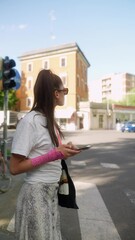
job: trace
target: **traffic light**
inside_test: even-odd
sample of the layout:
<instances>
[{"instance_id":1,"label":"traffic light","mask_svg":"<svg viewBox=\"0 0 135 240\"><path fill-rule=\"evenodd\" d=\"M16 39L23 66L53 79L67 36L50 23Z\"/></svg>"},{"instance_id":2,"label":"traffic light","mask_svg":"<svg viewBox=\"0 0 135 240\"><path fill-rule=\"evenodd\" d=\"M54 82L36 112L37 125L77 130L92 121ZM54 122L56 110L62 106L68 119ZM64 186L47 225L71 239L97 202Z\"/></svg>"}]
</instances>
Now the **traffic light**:
<instances>
[{"instance_id":1,"label":"traffic light","mask_svg":"<svg viewBox=\"0 0 135 240\"><path fill-rule=\"evenodd\" d=\"M16 91L20 86L21 78L19 72L14 68L16 65L15 61L13 59L9 59L9 57L5 57L5 59L3 59L3 63L2 76L3 86L3 90L15 89Z\"/></svg>"}]
</instances>

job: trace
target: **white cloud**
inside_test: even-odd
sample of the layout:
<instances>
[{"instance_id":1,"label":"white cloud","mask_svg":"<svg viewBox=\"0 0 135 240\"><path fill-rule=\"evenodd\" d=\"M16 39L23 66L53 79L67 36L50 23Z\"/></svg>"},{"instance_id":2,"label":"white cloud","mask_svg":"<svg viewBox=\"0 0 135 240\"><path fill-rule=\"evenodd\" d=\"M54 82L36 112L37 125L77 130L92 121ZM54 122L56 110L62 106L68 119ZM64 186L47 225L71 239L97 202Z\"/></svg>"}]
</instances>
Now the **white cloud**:
<instances>
[{"instance_id":1,"label":"white cloud","mask_svg":"<svg viewBox=\"0 0 135 240\"><path fill-rule=\"evenodd\" d=\"M52 9L49 13L49 18L50 16L51 21L55 21L56 19L55 15L55 11L53 10Z\"/></svg>"},{"instance_id":2,"label":"white cloud","mask_svg":"<svg viewBox=\"0 0 135 240\"><path fill-rule=\"evenodd\" d=\"M23 30L27 28L27 24L23 24L15 25L16 24L7 25L1 24L0 27L0 31L14 31L18 29L21 30Z\"/></svg>"},{"instance_id":3,"label":"white cloud","mask_svg":"<svg viewBox=\"0 0 135 240\"><path fill-rule=\"evenodd\" d=\"M27 28L27 24L21 24L17 27L22 30Z\"/></svg>"},{"instance_id":4,"label":"white cloud","mask_svg":"<svg viewBox=\"0 0 135 240\"><path fill-rule=\"evenodd\" d=\"M56 37L55 35L51 35L51 39L53 40L57 38Z\"/></svg>"}]
</instances>

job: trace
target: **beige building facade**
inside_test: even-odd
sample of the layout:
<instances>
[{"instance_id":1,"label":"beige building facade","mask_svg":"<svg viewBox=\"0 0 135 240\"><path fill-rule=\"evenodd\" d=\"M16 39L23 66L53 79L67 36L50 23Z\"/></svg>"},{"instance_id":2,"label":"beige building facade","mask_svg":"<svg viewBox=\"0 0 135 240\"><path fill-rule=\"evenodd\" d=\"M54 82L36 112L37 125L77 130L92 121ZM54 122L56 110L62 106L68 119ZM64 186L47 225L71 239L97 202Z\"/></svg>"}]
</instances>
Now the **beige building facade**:
<instances>
[{"instance_id":1,"label":"beige building facade","mask_svg":"<svg viewBox=\"0 0 135 240\"><path fill-rule=\"evenodd\" d=\"M22 55L19 58L21 66L22 80L21 87L17 91L17 96L20 100L18 107L18 111L22 112L26 112L30 110L33 104L33 89L38 72L42 69L49 69L56 74L60 76L63 82L64 86L69 88L69 93L65 99L65 103L63 107L57 107L55 113L57 121L64 127L62 128L71 129L75 130L82 127L82 118L79 112L79 105L80 101L88 101L88 69L90 65L84 54L79 47L77 43L70 43L72 44L67 44L37 51L29 52Z\"/></svg>"},{"instance_id":2,"label":"beige building facade","mask_svg":"<svg viewBox=\"0 0 135 240\"><path fill-rule=\"evenodd\" d=\"M120 130L120 126L122 122L129 121L135 121L135 106L125 106L114 104L109 104L108 107L106 103L88 102L90 101L86 102L80 102L80 112L82 115L83 119L83 123L84 129L97 130L103 129L110 130Z\"/></svg>"}]
</instances>

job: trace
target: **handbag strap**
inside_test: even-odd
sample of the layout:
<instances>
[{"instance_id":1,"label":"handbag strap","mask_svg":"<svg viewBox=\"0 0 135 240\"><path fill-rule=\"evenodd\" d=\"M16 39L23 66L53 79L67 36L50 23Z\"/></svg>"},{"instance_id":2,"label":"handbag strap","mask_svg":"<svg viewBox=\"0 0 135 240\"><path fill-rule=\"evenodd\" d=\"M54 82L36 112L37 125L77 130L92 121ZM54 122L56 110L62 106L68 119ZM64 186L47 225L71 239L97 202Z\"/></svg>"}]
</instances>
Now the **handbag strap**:
<instances>
[{"instance_id":1,"label":"handbag strap","mask_svg":"<svg viewBox=\"0 0 135 240\"><path fill-rule=\"evenodd\" d=\"M60 135L57 129L56 130L55 129L58 140L60 146L62 143ZM61 164L62 166L62 161L64 161L64 159L61 160ZM62 168L63 170L63 165Z\"/></svg>"}]
</instances>

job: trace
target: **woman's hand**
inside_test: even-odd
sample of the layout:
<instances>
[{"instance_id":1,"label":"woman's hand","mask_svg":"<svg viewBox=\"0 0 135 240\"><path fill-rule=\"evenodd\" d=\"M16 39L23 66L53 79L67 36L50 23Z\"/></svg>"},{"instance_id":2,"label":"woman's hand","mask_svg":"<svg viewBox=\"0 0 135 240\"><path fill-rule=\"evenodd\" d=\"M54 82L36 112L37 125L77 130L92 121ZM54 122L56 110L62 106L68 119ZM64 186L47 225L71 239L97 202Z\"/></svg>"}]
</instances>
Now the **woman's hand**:
<instances>
[{"instance_id":1,"label":"woman's hand","mask_svg":"<svg viewBox=\"0 0 135 240\"><path fill-rule=\"evenodd\" d=\"M74 144L72 142L68 142L67 144L71 149L78 150L78 149L76 145L72 145Z\"/></svg>"},{"instance_id":2,"label":"woman's hand","mask_svg":"<svg viewBox=\"0 0 135 240\"><path fill-rule=\"evenodd\" d=\"M63 144L58 147L57 146L57 150L61 152L64 156L65 159L69 157L73 156L81 152L82 151L78 150L77 149L71 142L67 144Z\"/></svg>"}]
</instances>

